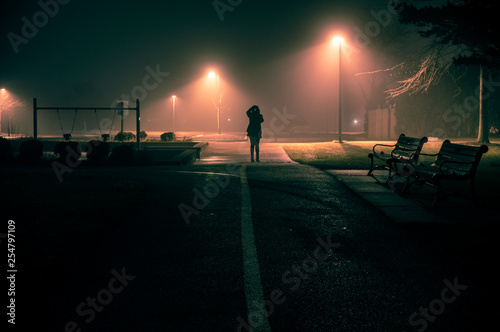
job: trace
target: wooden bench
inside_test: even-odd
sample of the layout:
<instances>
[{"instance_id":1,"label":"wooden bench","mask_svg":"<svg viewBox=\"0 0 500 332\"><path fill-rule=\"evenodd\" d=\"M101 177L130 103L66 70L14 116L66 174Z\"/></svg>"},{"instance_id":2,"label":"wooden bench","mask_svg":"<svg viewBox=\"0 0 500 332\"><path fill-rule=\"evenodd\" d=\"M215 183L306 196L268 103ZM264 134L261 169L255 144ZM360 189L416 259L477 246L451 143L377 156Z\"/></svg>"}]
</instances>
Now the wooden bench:
<instances>
[{"instance_id":1,"label":"wooden bench","mask_svg":"<svg viewBox=\"0 0 500 332\"><path fill-rule=\"evenodd\" d=\"M416 181L411 183L410 186L415 183L420 184L427 184L437 188L436 195L432 207L435 207L438 202L446 195L442 187L442 180L465 181L470 181L471 196L468 196L456 191L452 194L459 194L471 198L478 206L478 201L475 192L475 175L482 155L488 151L487 145L474 146L454 144L447 140L442 143L439 153L435 154L420 154L427 156L436 156L435 161L430 165L426 166L421 163L412 165L415 171Z\"/></svg>"},{"instance_id":2,"label":"wooden bench","mask_svg":"<svg viewBox=\"0 0 500 332\"><path fill-rule=\"evenodd\" d=\"M368 156L371 160L370 170L367 175L369 176L373 176L373 171L377 169L385 169L389 170L389 177L390 179L392 170L397 171L396 164L400 163L407 164L416 164L423 146L428 141L427 137L418 138L408 137L401 133L396 143L392 145L378 144L374 145L373 152L368 154ZM377 152L377 147L391 147L393 148L390 154L382 152L384 151ZM375 158L385 162L374 167L374 160Z\"/></svg>"}]
</instances>

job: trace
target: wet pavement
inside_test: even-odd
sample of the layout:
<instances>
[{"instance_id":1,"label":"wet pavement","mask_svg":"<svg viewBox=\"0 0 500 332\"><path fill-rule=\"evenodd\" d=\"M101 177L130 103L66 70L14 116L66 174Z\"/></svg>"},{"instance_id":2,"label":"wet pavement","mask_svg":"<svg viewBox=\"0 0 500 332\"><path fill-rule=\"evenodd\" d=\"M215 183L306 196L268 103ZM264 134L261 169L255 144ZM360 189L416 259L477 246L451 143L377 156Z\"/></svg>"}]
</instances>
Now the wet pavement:
<instances>
[{"instance_id":1,"label":"wet pavement","mask_svg":"<svg viewBox=\"0 0 500 332\"><path fill-rule=\"evenodd\" d=\"M247 142L210 142L200 160L189 166L117 167L100 168L82 167L74 170L67 182L57 184L52 169L29 171L29 179L33 184L50 185L53 191L67 191L70 196L82 201L91 199L80 194L90 181L108 181L113 185L92 195L100 197L92 207L80 212L90 218L84 223L76 222L77 218L62 218L60 209L44 209L42 213L50 229L42 228L40 213L35 209L20 211L5 209L19 224L19 259L24 264L19 282L18 328L36 323L40 330L61 331L144 331L445 331L477 330L494 322L494 283L486 261L477 261L477 270L462 265L428 239L430 234L416 230L415 225L450 225L442 222L399 222L380 207L417 209L414 205L397 200L396 195L366 176L328 172L292 162L277 143L262 143L260 163L249 163L249 147ZM119 218L104 214L109 197L118 192L137 196L136 202L125 210L126 215ZM37 203L51 207L50 195L34 194ZM21 169L2 176L25 176ZM15 187L9 188L12 197L20 196ZM470 233L467 241L479 241Z\"/></svg>"},{"instance_id":2,"label":"wet pavement","mask_svg":"<svg viewBox=\"0 0 500 332\"><path fill-rule=\"evenodd\" d=\"M250 144L246 141L241 142L210 142L208 146L204 149L201 159L194 162L194 165L213 165L229 163L246 163L251 162L250 157ZM269 164L279 163L292 164L297 164L290 159L279 143L260 143L260 159L262 163Z\"/></svg>"}]
</instances>

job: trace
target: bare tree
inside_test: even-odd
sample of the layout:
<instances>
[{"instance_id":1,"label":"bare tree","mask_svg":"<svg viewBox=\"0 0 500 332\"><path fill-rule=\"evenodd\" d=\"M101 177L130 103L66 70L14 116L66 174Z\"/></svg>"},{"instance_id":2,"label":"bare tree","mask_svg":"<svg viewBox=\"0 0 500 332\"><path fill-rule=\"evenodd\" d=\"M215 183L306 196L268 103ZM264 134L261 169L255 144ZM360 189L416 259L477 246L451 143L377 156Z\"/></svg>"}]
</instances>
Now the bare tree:
<instances>
[{"instance_id":1,"label":"bare tree","mask_svg":"<svg viewBox=\"0 0 500 332\"><path fill-rule=\"evenodd\" d=\"M440 60L439 53L431 51L425 57L418 65L417 69L414 71L413 75L403 80L397 82L398 86L397 87L386 91L388 95L387 99L391 100L401 95L406 94L412 95L416 93L427 92L430 87L434 84L438 84L443 74L447 72L451 66L453 62L444 62ZM391 70L399 69L400 70L408 66L404 61L401 64L390 69Z\"/></svg>"},{"instance_id":2,"label":"bare tree","mask_svg":"<svg viewBox=\"0 0 500 332\"><path fill-rule=\"evenodd\" d=\"M411 25L420 28L419 35L432 41L428 55L424 57L418 69L409 78L400 81L398 87L388 91L389 99L404 93L414 93L426 91L433 84L438 82L443 73L447 71L452 64L468 65L472 64L479 65L480 69L479 78L480 83L479 92L479 126L477 142L482 143L489 143L489 127L487 119L487 110L483 86L483 72L485 68L492 70L500 68L500 49L498 41L493 37L499 33L499 27L496 21L484 19L487 15L498 11L498 2L485 0L448 0L445 6L434 7L428 6L419 9L408 1L404 2L404 7L399 16L401 23Z\"/></svg>"}]
</instances>

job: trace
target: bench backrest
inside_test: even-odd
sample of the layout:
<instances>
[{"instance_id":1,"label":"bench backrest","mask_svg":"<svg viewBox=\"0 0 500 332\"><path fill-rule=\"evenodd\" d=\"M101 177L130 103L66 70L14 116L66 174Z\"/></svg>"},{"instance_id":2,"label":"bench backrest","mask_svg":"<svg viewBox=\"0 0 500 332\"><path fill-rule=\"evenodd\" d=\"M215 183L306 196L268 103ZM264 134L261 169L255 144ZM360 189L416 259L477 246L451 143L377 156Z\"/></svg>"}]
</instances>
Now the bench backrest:
<instances>
[{"instance_id":1,"label":"bench backrest","mask_svg":"<svg viewBox=\"0 0 500 332\"><path fill-rule=\"evenodd\" d=\"M416 163L418 160L418 158L424 144L428 141L427 137L418 138L412 137L408 137L403 134L401 134L398 139L394 148L392 152L392 157L398 159L402 158L409 159L413 159Z\"/></svg>"},{"instance_id":2,"label":"bench backrest","mask_svg":"<svg viewBox=\"0 0 500 332\"><path fill-rule=\"evenodd\" d=\"M453 173L457 175L466 176L474 176L475 173L482 155L488 151L487 145L475 146L464 145L451 143L449 140L445 140L442 145L435 162L433 165L440 166L441 172L451 174Z\"/></svg>"}]
</instances>

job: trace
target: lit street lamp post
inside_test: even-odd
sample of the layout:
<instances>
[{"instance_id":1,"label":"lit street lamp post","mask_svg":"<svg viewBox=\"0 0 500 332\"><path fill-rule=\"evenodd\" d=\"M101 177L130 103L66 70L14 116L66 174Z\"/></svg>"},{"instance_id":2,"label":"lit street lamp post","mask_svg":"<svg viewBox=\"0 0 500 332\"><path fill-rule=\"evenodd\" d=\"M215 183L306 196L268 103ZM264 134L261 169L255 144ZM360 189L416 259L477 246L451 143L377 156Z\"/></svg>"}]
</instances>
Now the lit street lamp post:
<instances>
[{"instance_id":1,"label":"lit street lamp post","mask_svg":"<svg viewBox=\"0 0 500 332\"><path fill-rule=\"evenodd\" d=\"M172 127L172 132L175 132L175 109L176 101L176 97L174 94L172 97L172 106L173 114L172 112L173 116Z\"/></svg>"},{"instance_id":2,"label":"lit street lamp post","mask_svg":"<svg viewBox=\"0 0 500 332\"><path fill-rule=\"evenodd\" d=\"M5 115L7 119L7 134L9 138L11 135L11 113L11 109L16 106L19 106L19 103L12 100L9 100L9 95L6 89L1 87L0 92L0 134L1 132L1 121L2 113L5 112Z\"/></svg>"},{"instance_id":3,"label":"lit street lamp post","mask_svg":"<svg viewBox=\"0 0 500 332\"><path fill-rule=\"evenodd\" d=\"M1 88L0 91L0 134L1 132L1 119L3 111L4 100L5 98L6 90L5 88Z\"/></svg>"},{"instance_id":4,"label":"lit street lamp post","mask_svg":"<svg viewBox=\"0 0 500 332\"><path fill-rule=\"evenodd\" d=\"M341 61L342 61L341 52L342 51L341 46L344 39L341 37L336 37L332 40L339 45L339 78L338 82L339 86L339 94L338 99L339 103L338 110L338 119L339 143L343 143L342 138L342 85L341 76L342 78L341 72L342 68Z\"/></svg>"},{"instance_id":5,"label":"lit street lamp post","mask_svg":"<svg viewBox=\"0 0 500 332\"><path fill-rule=\"evenodd\" d=\"M209 77L216 78L217 89L218 93L217 112L217 122L218 132L219 136L221 134L220 119L221 98L220 81L220 76L214 72L210 72L209 75Z\"/></svg>"}]
</instances>

